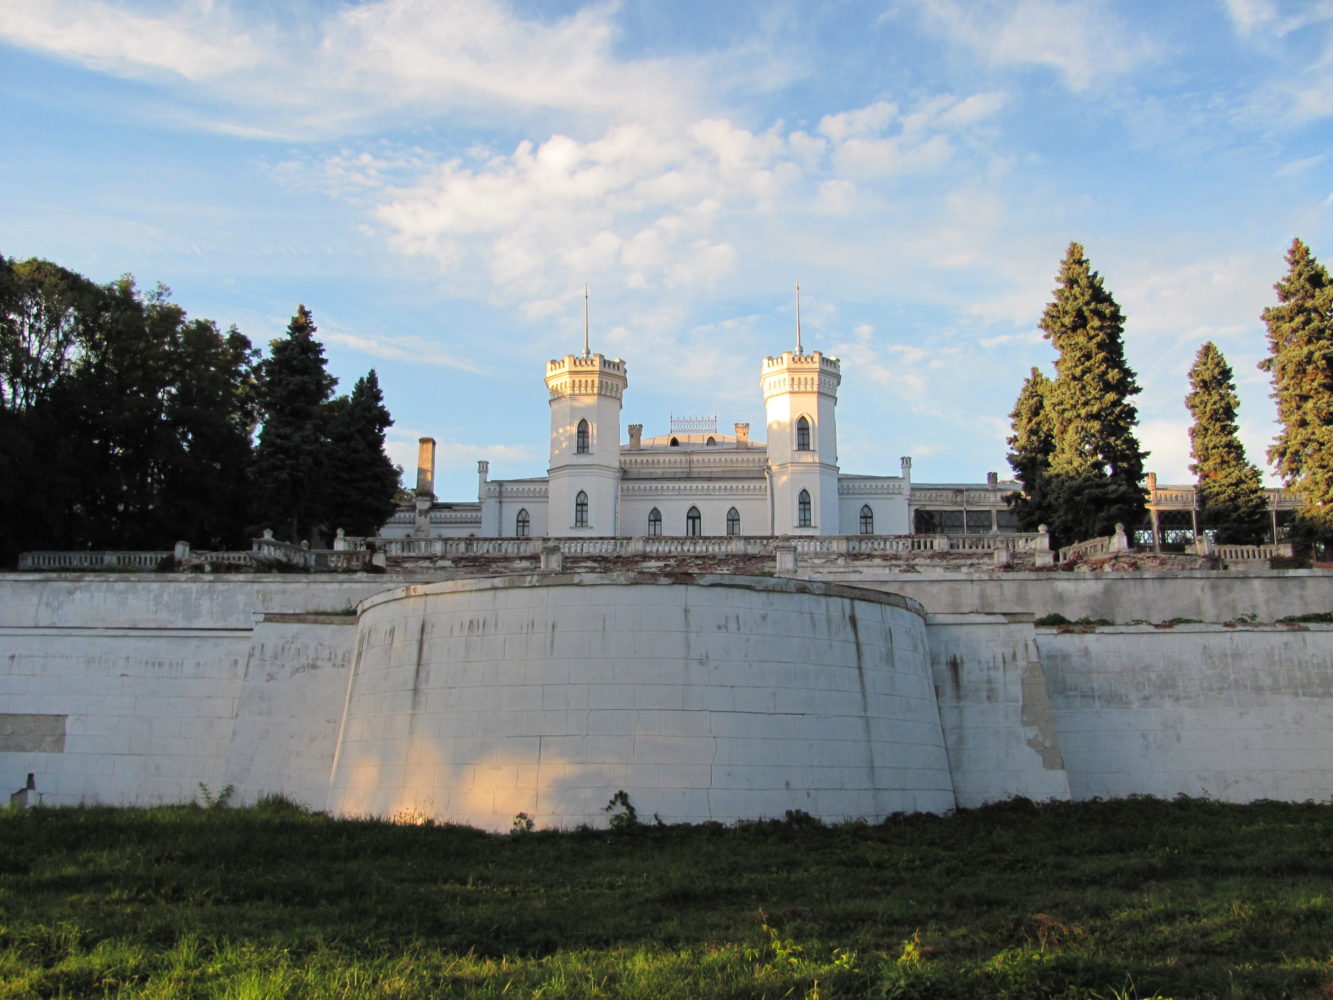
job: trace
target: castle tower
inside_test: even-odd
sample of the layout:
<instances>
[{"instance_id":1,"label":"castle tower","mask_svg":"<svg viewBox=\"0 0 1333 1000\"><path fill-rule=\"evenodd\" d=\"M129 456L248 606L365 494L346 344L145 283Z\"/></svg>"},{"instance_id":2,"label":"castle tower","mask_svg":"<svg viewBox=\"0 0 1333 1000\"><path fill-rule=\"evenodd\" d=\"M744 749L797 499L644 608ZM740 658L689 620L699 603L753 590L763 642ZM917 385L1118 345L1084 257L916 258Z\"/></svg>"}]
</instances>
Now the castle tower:
<instances>
[{"instance_id":1,"label":"castle tower","mask_svg":"<svg viewBox=\"0 0 1333 1000\"><path fill-rule=\"evenodd\" d=\"M839 535L837 442L835 409L837 391L841 378L839 361L818 351L806 355L801 349L798 342L797 350L766 358L761 366L761 383L765 401L773 535L796 534Z\"/></svg>"},{"instance_id":2,"label":"castle tower","mask_svg":"<svg viewBox=\"0 0 1333 1000\"><path fill-rule=\"evenodd\" d=\"M551 536L574 535L616 536L620 477L620 417L623 393L628 385L624 361L588 353L585 345L585 353L549 361L545 379L550 395L551 431L548 495L548 532Z\"/></svg>"}]
</instances>

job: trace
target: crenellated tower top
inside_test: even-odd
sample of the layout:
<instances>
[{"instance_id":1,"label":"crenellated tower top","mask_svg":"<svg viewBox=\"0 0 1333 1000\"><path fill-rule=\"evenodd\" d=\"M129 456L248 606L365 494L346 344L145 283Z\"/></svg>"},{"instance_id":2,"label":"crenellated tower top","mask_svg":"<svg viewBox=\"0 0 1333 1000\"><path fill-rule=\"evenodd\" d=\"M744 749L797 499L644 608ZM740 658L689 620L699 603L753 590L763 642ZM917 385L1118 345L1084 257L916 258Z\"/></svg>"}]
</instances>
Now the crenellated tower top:
<instances>
[{"instance_id":1,"label":"crenellated tower top","mask_svg":"<svg viewBox=\"0 0 1333 1000\"><path fill-rule=\"evenodd\" d=\"M766 401L778 394L815 392L835 400L841 379L839 359L832 357L825 357L820 350L807 354L788 351L776 357L766 357L761 367L761 383Z\"/></svg>"},{"instance_id":2,"label":"crenellated tower top","mask_svg":"<svg viewBox=\"0 0 1333 1000\"><path fill-rule=\"evenodd\" d=\"M625 362L621 359L609 359L599 353L586 356L568 354L564 358L549 360L545 379L551 400L581 396L600 396L620 400L627 386L627 375Z\"/></svg>"}]
</instances>

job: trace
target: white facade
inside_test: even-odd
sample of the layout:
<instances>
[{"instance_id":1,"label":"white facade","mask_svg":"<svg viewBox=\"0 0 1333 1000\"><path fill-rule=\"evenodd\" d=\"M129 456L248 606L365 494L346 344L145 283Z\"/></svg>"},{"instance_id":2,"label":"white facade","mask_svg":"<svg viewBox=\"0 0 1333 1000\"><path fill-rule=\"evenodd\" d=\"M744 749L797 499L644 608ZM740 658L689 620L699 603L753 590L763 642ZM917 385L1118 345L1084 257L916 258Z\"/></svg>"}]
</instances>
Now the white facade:
<instances>
[{"instance_id":1,"label":"white facade","mask_svg":"<svg viewBox=\"0 0 1333 1000\"><path fill-rule=\"evenodd\" d=\"M749 424L735 424L732 433L720 433L714 420L675 420L665 434L644 437L642 424L629 425L627 442L622 435L621 408L628 382L626 362L587 352L549 361L545 372L551 415L548 477L517 480L490 480L488 463L480 462L477 501L441 502L419 484L433 484L433 468L419 468L416 509L403 507L383 528L383 537L616 537L665 536L910 534L913 530L910 502L910 459L903 458L899 476L843 475L838 466L836 407L841 371L838 359L798 349L763 359L759 380L765 406L767 442L749 438ZM1003 494L992 485L966 487L980 492L987 508L1003 508ZM433 444L422 451L422 462L434 460Z\"/></svg>"}]
</instances>

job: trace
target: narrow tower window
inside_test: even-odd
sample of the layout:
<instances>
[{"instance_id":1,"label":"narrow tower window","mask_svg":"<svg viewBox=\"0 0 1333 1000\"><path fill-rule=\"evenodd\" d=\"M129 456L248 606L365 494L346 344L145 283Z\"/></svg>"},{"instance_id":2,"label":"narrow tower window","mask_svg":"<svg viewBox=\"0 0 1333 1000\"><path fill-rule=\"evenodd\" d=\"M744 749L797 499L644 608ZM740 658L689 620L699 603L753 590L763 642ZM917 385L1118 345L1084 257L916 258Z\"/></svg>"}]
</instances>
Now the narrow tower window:
<instances>
[{"instance_id":1,"label":"narrow tower window","mask_svg":"<svg viewBox=\"0 0 1333 1000\"><path fill-rule=\"evenodd\" d=\"M516 516L515 523L515 537L528 537L530 533L530 517L528 512L525 508L519 510Z\"/></svg>"},{"instance_id":2,"label":"narrow tower window","mask_svg":"<svg viewBox=\"0 0 1333 1000\"><path fill-rule=\"evenodd\" d=\"M686 517L686 535L690 537L699 537L702 533L702 521L700 512L697 507L692 506L688 511Z\"/></svg>"},{"instance_id":3,"label":"narrow tower window","mask_svg":"<svg viewBox=\"0 0 1333 1000\"><path fill-rule=\"evenodd\" d=\"M659 509L654 508L650 510L648 517L648 535L654 537L662 535L662 517Z\"/></svg>"},{"instance_id":4,"label":"narrow tower window","mask_svg":"<svg viewBox=\"0 0 1333 1000\"><path fill-rule=\"evenodd\" d=\"M867 505L863 505L860 511L859 519L860 533L864 535L874 534L874 519L872 509Z\"/></svg>"},{"instance_id":5,"label":"narrow tower window","mask_svg":"<svg viewBox=\"0 0 1333 1000\"><path fill-rule=\"evenodd\" d=\"M736 508L733 507L728 510L726 518L726 529L727 535L732 536L740 535L741 531L741 519L739 513Z\"/></svg>"},{"instance_id":6,"label":"narrow tower window","mask_svg":"<svg viewBox=\"0 0 1333 1000\"><path fill-rule=\"evenodd\" d=\"M802 489L798 496L798 517L797 526L802 527L807 527L812 526L812 517L811 498L808 490Z\"/></svg>"},{"instance_id":7,"label":"narrow tower window","mask_svg":"<svg viewBox=\"0 0 1333 1000\"><path fill-rule=\"evenodd\" d=\"M796 450L801 451L811 451L810 423L807 418L803 416L797 419L796 428Z\"/></svg>"},{"instance_id":8,"label":"narrow tower window","mask_svg":"<svg viewBox=\"0 0 1333 1000\"><path fill-rule=\"evenodd\" d=\"M581 419L577 425L576 438L576 453L583 454L589 453L590 449L589 442L589 425L587 419Z\"/></svg>"},{"instance_id":9,"label":"narrow tower window","mask_svg":"<svg viewBox=\"0 0 1333 1000\"><path fill-rule=\"evenodd\" d=\"M574 527L588 527L589 506L587 492L581 491L576 495L574 512L575 514Z\"/></svg>"}]
</instances>

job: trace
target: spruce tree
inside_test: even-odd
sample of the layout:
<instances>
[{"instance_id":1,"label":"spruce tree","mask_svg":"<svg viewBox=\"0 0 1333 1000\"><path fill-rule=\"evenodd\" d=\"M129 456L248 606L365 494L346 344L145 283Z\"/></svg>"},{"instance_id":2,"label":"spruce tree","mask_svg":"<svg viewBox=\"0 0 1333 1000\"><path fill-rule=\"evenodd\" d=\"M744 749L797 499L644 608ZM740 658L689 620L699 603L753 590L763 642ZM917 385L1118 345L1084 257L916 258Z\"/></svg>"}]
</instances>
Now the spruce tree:
<instances>
[{"instance_id":1,"label":"spruce tree","mask_svg":"<svg viewBox=\"0 0 1333 1000\"><path fill-rule=\"evenodd\" d=\"M1130 399L1141 390L1125 360L1123 346L1123 314L1084 255L1082 245L1071 243L1064 258L1054 295L1039 325L1058 353L1055 379L1044 396L1050 415L1054 443L1047 476L1051 533L1063 544L1111 533L1118 521L1132 531L1144 517L1143 467L1145 456L1134 434L1138 414Z\"/></svg>"},{"instance_id":2,"label":"spruce tree","mask_svg":"<svg viewBox=\"0 0 1333 1000\"><path fill-rule=\"evenodd\" d=\"M327 403L337 380L326 372L323 346L313 337L317 329L307 308L302 304L288 326L287 337L270 342L270 356L259 364L258 399L262 425L251 468L253 515L259 526L272 526L277 536L291 542L307 541L323 522L325 477L329 459Z\"/></svg>"},{"instance_id":3,"label":"spruce tree","mask_svg":"<svg viewBox=\"0 0 1333 1000\"><path fill-rule=\"evenodd\" d=\"M1047 479L1051 454L1054 449L1053 427L1046 399L1052 382L1033 366L1010 415L1014 434L1006 440L1013 450L1006 456L1023 489L1021 493L1011 493L1006 498L1023 531L1034 531L1039 525L1049 523L1051 515L1047 493Z\"/></svg>"},{"instance_id":4,"label":"spruce tree","mask_svg":"<svg viewBox=\"0 0 1333 1000\"><path fill-rule=\"evenodd\" d=\"M1200 525L1214 532L1216 541L1224 543L1253 544L1261 541L1268 523L1267 502L1258 469L1247 460L1237 432L1236 413L1238 404L1232 370L1213 342L1206 342L1199 350L1189 374L1190 392L1184 401L1194 420L1190 430L1192 462L1190 469L1196 476Z\"/></svg>"},{"instance_id":5,"label":"spruce tree","mask_svg":"<svg viewBox=\"0 0 1333 1000\"><path fill-rule=\"evenodd\" d=\"M1326 542L1333 538L1333 285L1326 270L1299 239L1294 239L1287 254L1288 274L1275 285L1280 305L1264 309L1262 316L1268 331L1270 356L1259 365L1271 375L1281 430L1268 451L1268 458L1287 484L1296 490L1308 505L1299 517L1306 535Z\"/></svg>"},{"instance_id":6,"label":"spruce tree","mask_svg":"<svg viewBox=\"0 0 1333 1000\"><path fill-rule=\"evenodd\" d=\"M331 449L327 483L327 523L330 528L343 528L349 535L364 536L375 534L393 512L399 481L399 471L384 452L385 431L394 422L385 407L376 372L372 370L356 382L351 395L334 401L330 427Z\"/></svg>"}]
</instances>

